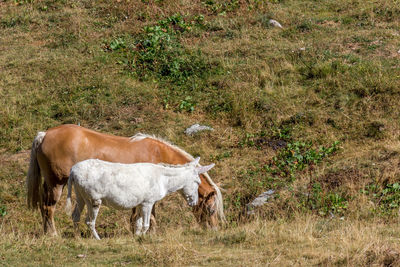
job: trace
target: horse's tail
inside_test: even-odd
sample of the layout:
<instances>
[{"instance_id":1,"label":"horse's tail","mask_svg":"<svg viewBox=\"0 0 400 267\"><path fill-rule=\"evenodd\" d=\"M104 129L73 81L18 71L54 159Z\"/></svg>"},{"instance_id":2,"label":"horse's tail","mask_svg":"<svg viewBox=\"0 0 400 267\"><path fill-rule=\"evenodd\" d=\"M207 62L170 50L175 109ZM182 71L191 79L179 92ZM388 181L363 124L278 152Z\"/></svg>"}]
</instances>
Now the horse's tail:
<instances>
[{"instance_id":1,"label":"horse's tail","mask_svg":"<svg viewBox=\"0 0 400 267\"><path fill-rule=\"evenodd\" d=\"M208 174L209 173L204 173L205 176L208 182L212 185L216 192L216 199L215 203L216 207L216 211L218 215L218 216L222 223L226 223L226 219L224 214L223 205L223 201L222 194L219 187L214 183Z\"/></svg>"},{"instance_id":2,"label":"horse's tail","mask_svg":"<svg viewBox=\"0 0 400 267\"><path fill-rule=\"evenodd\" d=\"M72 213L72 204L71 200L72 186L74 178L74 176L72 172L71 171L68 181L68 190L66 203L65 210L66 214L70 216Z\"/></svg>"},{"instance_id":3,"label":"horse's tail","mask_svg":"<svg viewBox=\"0 0 400 267\"><path fill-rule=\"evenodd\" d=\"M41 171L37 159L37 151L43 140L47 132L38 132L38 133L33 142L31 152L30 163L26 181L27 189L27 204L29 208L34 209L38 207L42 200L40 195L42 183Z\"/></svg>"}]
</instances>

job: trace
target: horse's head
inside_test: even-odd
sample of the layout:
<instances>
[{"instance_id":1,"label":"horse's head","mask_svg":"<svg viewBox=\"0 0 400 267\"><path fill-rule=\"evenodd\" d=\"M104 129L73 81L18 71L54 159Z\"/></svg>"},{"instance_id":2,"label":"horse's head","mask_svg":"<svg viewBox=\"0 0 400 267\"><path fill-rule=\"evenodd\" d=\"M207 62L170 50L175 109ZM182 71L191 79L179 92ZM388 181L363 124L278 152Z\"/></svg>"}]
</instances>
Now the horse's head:
<instances>
[{"instance_id":1,"label":"horse's head","mask_svg":"<svg viewBox=\"0 0 400 267\"><path fill-rule=\"evenodd\" d=\"M183 188L183 193L189 205L193 207L198 204L198 189L201 182L199 175L206 172L212 168L216 164L212 164L207 166L197 166L199 162L200 158L196 158L194 161L189 164L189 168L191 169L190 174L191 177L188 177L187 181L188 181Z\"/></svg>"},{"instance_id":2,"label":"horse's head","mask_svg":"<svg viewBox=\"0 0 400 267\"><path fill-rule=\"evenodd\" d=\"M194 210L194 214L198 222L199 223L206 227L209 227L215 230L218 228L218 221L219 223L218 217L217 202L218 200L216 191L213 191L204 196L200 195L199 200L198 205L193 208Z\"/></svg>"}]
</instances>

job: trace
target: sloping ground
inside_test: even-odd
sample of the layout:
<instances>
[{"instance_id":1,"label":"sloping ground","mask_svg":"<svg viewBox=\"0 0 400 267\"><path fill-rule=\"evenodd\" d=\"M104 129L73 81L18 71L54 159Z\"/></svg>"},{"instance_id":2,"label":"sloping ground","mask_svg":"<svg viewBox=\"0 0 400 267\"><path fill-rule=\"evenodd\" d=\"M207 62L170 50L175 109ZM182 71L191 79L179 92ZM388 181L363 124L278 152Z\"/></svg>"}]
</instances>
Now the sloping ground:
<instances>
[{"instance_id":1,"label":"sloping ground","mask_svg":"<svg viewBox=\"0 0 400 267\"><path fill-rule=\"evenodd\" d=\"M399 108L400 8L395 1L184 1L22 1L0 1L0 230L5 238L0 243L0 256L6 264L15 265L28 261L50 263L149 264L193 264L197 265L236 264L277 264L388 265L398 262L398 210L400 202L399 167ZM25 178L28 167L30 145L36 132L64 123L74 123L103 132L126 136L141 132L158 135L171 141L195 156L200 155L203 163L215 162L216 166L211 173L212 178L224 188L225 207L228 223L219 233L200 230L189 210L178 196L172 196L158 204L159 235L137 240L130 238L129 212L102 209L98 221L99 234L106 238L100 244L86 238L79 240L72 239L72 224L59 208L56 223L61 235L60 239L41 238L40 214L25 209ZM273 200L258 211L256 218L245 217L245 205L259 194L270 189L276 190ZM191 138L182 132L194 122L212 126L214 131L200 133ZM270 18L279 21L284 28L271 27Z\"/></svg>"}]
</instances>

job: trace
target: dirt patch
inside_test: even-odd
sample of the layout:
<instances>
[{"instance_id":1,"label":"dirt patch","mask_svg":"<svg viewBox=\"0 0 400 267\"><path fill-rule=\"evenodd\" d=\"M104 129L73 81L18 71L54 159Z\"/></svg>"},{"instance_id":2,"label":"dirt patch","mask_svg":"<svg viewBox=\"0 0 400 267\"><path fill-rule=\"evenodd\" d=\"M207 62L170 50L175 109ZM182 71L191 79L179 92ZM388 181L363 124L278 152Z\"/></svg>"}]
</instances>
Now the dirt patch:
<instances>
[{"instance_id":1,"label":"dirt patch","mask_svg":"<svg viewBox=\"0 0 400 267\"><path fill-rule=\"evenodd\" d=\"M329 172L323 176L319 177L317 181L320 183L323 188L330 190L332 190L343 185L344 184L350 183L354 184L358 184L365 178L365 174L363 174L360 170L353 168L345 168L347 169L342 169L334 171Z\"/></svg>"},{"instance_id":2,"label":"dirt patch","mask_svg":"<svg viewBox=\"0 0 400 267\"><path fill-rule=\"evenodd\" d=\"M5 151L3 150L1 151L0 152L0 164L2 165L6 163L15 162L16 162L20 164L28 164L30 159L30 150L24 150L19 152L15 154L4 153Z\"/></svg>"},{"instance_id":3,"label":"dirt patch","mask_svg":"<svg viewBox=\"0 0 400 267\"><path fill-rule=\"evenodd\" d=\"M264 137L262 137L255 140L255 145L259 147L269 147L273 149L273 150L277 150L286 147L287 143L286 141L279 139L272 139Z\"/></svg>"},{"instance_id":4,"label":"dirt patch","mask_svg":"<svg viewBox=\"0 0 400 267\"><path fill-rule=\"evenodd\" d=\"M366 254L366 264L369 265L380 262L381 266L399 266L400 262L400 256L399 252L390 248L382 249L383 248L378 248L376 249L372 249L367 251Z\"/></svg>"}]
</instances>

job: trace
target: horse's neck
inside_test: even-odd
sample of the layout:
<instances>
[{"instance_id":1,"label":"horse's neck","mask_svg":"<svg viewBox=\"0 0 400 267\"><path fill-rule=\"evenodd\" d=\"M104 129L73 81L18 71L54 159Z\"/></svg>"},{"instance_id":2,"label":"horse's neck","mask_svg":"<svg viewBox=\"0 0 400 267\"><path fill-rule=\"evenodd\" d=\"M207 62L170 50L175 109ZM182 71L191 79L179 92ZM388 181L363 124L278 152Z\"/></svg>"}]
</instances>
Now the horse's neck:
<instances>
[{"instance_id":1,"label":"horse's neck","mask_svg":"<svg viewBox=\"0 0 400 267\"><path fill-rule=\"evenodd\" d=\"M182 150L169 144L157 140L153 140L154 144L162 151L163 151L162 156L163 157L161 161L161 162L165 162L171 164L184 164L189 162L193 160L194 159L191 159L189 154Z\"/></svg>"},{"instance_id":2,"label":"horse's neck","mask_svg":"<svg viewBox=\"0 0 400 267\"><path fill-rule=\"evenodd\" d=\"M187 169L181 170L183 169L177 170L179 169L169 172L165 175L167 179L166 187L168 194L176 191L182 189L187 181L188 174L188 170Z\"/></svg>"}]
</instances>

